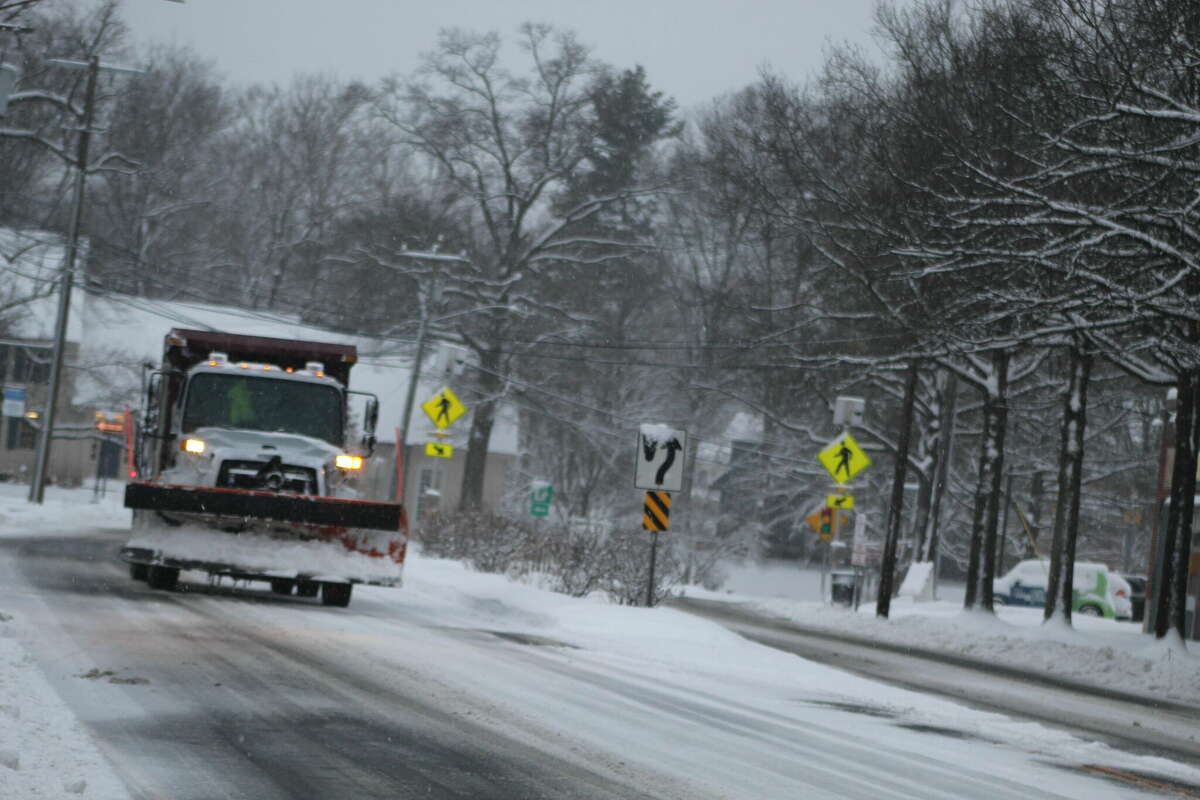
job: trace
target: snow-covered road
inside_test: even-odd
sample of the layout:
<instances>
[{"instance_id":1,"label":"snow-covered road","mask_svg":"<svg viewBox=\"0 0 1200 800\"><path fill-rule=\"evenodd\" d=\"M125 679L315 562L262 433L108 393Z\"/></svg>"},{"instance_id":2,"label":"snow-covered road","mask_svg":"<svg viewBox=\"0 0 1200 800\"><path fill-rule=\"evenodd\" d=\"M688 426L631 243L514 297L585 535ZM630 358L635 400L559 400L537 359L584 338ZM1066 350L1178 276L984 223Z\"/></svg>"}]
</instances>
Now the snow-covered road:
<instances>
[{"instance_id":1,"label":"snow-covered road","mask_svg":"<svg viewBox=\"0 0 1200 800\"><path fill-rule=\"evenodd\" d=\"M1110 767L1197 782L1200 773L1184 765L1127 753L1059 731L880 684L746 641L715 624L671 609L622 608L597 600L575 600L441 561L413 558L404 589L359 588L349 610L259 591L190 583L186 592L161 593L131 581L112 557L125 535L112 529L50 531L0 540L0 577L7 589L0 608L13 619L5 623L106 756L132 798L355 797L556 798L1125 798L1155 795L1095 774ZM0 765L0 796L10 778ZM120 797L91 788L83 796Z\"/></svg>"}]
</instances>

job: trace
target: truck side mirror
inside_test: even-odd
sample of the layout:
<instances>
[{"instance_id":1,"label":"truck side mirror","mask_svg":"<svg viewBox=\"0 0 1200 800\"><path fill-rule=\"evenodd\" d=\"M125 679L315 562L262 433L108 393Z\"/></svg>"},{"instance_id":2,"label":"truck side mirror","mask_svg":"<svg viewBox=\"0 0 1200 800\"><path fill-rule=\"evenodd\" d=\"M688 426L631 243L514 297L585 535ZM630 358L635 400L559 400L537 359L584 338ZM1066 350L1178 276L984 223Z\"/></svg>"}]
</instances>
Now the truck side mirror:
<instances>
[{"instance_id":1,"label":"truck side mirror","mask_svg":"<svg viewBox=\"0 0 1200 800\"><path fill-rule=\"evenodd\" d=\"M362 444L367 456L371 456L373 454L376 443L376 436L372 433L366 433L362 439Z\"/></svg>"},{"instance_id":2,"label":"truck side mirror","mask_svg":"<svg viewBox=\"0 0 1200 800\"><path fill-rule=\"evenodd\" d=\"M378 400L374 398L368 399L364 417L364 425L365 433L370 436L373 445L374 439L373 434L376 428L379 412L379 404Z\"/></svg>"}]
</instances>

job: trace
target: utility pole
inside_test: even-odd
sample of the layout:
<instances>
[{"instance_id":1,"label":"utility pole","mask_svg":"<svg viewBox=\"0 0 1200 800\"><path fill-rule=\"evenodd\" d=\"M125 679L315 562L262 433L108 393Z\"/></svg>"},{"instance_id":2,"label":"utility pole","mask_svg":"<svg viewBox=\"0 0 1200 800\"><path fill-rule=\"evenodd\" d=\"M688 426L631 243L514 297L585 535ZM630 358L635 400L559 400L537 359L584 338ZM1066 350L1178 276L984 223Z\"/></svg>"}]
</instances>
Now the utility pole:
<instances>
[{"instance_id":1,"label":"utility pole","mask_svg":"<svg viewBox=\"0 0 1200 800\"><path fill-rule=\"evenodd\" d=\"M83 217L88 164L88 157L94 112L96 84L100 66L98 56L92 55L86 63L87 75L83 111L82 126L79 130L73 209L68 237L66 257L59 285L59 295L52 361L47 395L38 442L34 472L31 483L29 501L38 504L43 503L45 483L62 374L71 295Z\"/></svg>"},{"instance_id":2,"label":"utility pole","mask_svg":"<svg viewBox=\"0 0 1200 800\"><path fill-rule=\"evenodd\" d=\"M411 417L415 401L415 395L419 382L429 324L430 304L436 302L439 294L438 275L435 267L428 294L417 291L420 305L420 316L414 361L407 388L404 408L396 444L397 474L396 484L393 488L394 495L391 499L404 503L407 483L406 464L404 459Z\"/></svg>"}]
</instances>

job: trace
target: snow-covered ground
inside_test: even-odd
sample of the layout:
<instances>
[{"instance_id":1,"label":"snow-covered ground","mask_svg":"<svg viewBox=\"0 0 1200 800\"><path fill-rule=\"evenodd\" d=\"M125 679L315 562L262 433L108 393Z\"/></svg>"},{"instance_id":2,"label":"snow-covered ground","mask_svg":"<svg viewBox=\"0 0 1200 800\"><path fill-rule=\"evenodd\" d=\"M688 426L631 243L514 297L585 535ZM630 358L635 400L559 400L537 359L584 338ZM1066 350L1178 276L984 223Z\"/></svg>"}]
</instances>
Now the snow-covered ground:
<instances>
[{"instance_id":1,"label":"snow-covered ground","mask_svg":"<svg viewBox=\"0 0 1200 800\"><path fill-rule=\"evenodd\" d=\"M578 752L607 755L607 769L662 776L664 787L692 786L697 797L780 797L809 786L808 796L837 797L853 785L855 796L875 796L887 784L893 797L974 797L989 787L1004 790L987 796L1031 796L1032 787L1064 797L1117 798L1140 796L1131 789L1064 768L1096 764L1200 783L1200 770L1160 758L1130 754L1053 729L875 682L747 641L709 621L676 610L619 607L599 598L575 599L415 553L409 558L404 589L358 587L353 608L329 615L292 604L241 604L228 597L184 596L179 602L215 610L272 635L341 643L346 658L394 681L409 675L437 676L427 690L540 745L559 740L563 758ZM0 640L0 797L128 796L89 738L18 643L39 636L16 611L0 627L8 635ZM816 600L753 598L744 591L731 597L816 624L965 652L1016 650L1027 653L1061 643L1067 656L1084 658L1099 666L1134 656L1146 641L1113 625L1048 633L1005 610L999 623L964 617L949 603L920 608L899 604L890 623L825 607ZM89 491L52 490L41 508L24 503L24 487L0 486L0 536L21 536L123 527L129 523L117 492L94 504ZM504 659L463 634L484 634L540 646L515 649ZM1160 666L1192 655L1143 652L1156 682ZM164 603L159 610L139 613L184 614ZM954 732L931 744L929 730ZM116 690L98 682L95 695ZM665 789L657 796L685 796Z\"/></svg>"},{"instance_id":2,"label":"snow-covered ground","mask_svg":"<svg viewBox=\"0 0 1200 800\"><path fill-rule=\"evenodd\" d=\"M0 798L58 798L79 796L121 799L129 796L83 727L45 679L41 670L17 639L36 633L25 628L22 621L0 608ZM28 485L0 484L0 537L19 537L76 528L129 526L130 513L119 505L121 485L111 485L106 496L93 504L91 491L47 488L45 503L40 507L27 503Z\"/></svg>"},{"instance_id":3,"label":"snow-covered ground","mask_svg":"<svg viewBox=\"0 0 1200 800\"><path fill-rule=\"evenodd\" d=\"M688 595L744 603L757 610L808 627L850 634L868 639L941 652L1161 700L1167 699L1200 707L1200 646L1185 647L1176 640L1160 642L1142 633L1141 624L1074 614L1071 629L1059 624L1043 625L1041 608L998 607L996 615L962 610L962 586L942 586L937 602L917 602L909 598L894 598L888 621L876 618L874 602L863 603L856 612L821 601L820 573L780 564L750 564L731 567L725 591L713 592L688 588Z\"/></svg>"}]
</instances>

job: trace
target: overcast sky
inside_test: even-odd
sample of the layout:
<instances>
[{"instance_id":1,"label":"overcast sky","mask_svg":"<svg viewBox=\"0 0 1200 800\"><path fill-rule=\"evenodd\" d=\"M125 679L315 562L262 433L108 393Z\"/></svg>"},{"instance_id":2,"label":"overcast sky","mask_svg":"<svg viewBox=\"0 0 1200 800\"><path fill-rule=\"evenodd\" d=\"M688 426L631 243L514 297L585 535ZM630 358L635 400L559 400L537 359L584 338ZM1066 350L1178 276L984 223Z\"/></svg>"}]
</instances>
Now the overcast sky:
<instances>
[{"instance_id":1,"label":"overcast sky","mask_svg":"<svg viewBox=\"0 0 1200 800\"><path fill-rule=\"evenodd\" d=\"M575 31L596 57L621 69L643 64L652 85L688 108L753 82L763 64L798 80L814 72L828 43L851 41L877 51L870 34L874 0L467 0L188 0L183 4L161 0L124 0L125 15L138 42L166 41L191 45L199 54L215 61L219 71L237 83L284 82L299 71L317 71L372 82L388 74L409 72L416 67L418 54L433 47L440 28L454 26L511 35L522 21L546 22Z\"/></svg>"}]
</instances>

